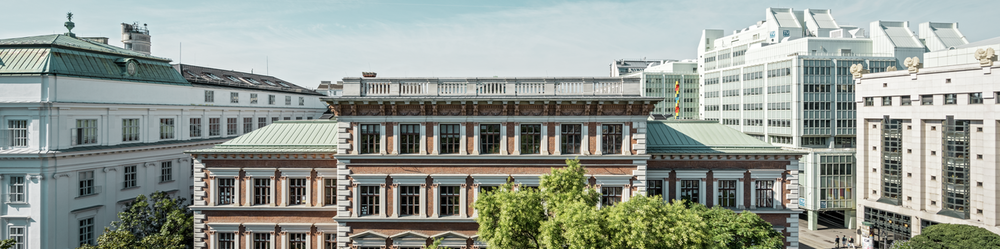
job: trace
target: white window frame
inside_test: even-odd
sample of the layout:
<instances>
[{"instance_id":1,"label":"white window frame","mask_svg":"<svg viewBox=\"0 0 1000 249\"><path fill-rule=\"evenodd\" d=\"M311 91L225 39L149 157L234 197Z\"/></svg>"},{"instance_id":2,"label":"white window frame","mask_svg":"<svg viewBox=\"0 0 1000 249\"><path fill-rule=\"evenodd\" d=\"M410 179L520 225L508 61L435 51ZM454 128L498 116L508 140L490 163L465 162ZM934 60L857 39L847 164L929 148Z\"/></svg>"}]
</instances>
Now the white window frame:
<instances>
[{"instance_id":1,"label":"white window frame","mask_svg":"<svg viewBox=\"0 0 1000 249\"><path fill-rule=\"evenodd\" d=\"M234 104L238 104L239 102L239 93L237 92L231 92L230 91L231 95L230 103Z\"/></svg>"},{"instance_id":2,"label":"white window frame","mask_svg":"<svg viewBox=\"0 0 1000 249\"><path fill-rule=\"evenodd\" d=\"M274 230L276 223L243 223L244 231L246 239L246 245L248 249L253 249L253 235L256 233L261 233L270 234L269 244L269 248L276 248L277 232L276 234Z\"/></svg>"},{"instance_id":3,"label":"white window frame","mask_svg":"<svg viewBox=\"0 0 1000 249\"><path fill-rule=\"evenodd\" d=\"M243 171L245 176L246 194L247 206L276 206L276 202L275 195L276 195L275 172L276 168L244 168ZM254 179L266 179L270 181L268 204L254 204Z\"/></svg>"},{"instance_id":4,"label":"white window frame","mask_svg":"<svg viewBox=\"0 0 1000 249\"><path fill-rule=\"evenodd\" d=\"M322 207L327 206L336 206L340 201L341 194L338 192L341 190L339 186L338 173L337 169L325 168L316 168L317 175L316 180L319 185L316 196L320 199L316 202L316 206ZM334 204L326 204L325 200L326 192L326 188L325 181L328 179L332 179L338 182L338 186L333 190L336 191Z\"/></svg>"},{"instance_id":5,"label":"white window frame","mask_svg":"<svg viewBox=\"0 0 1000 249\"><path fill-rule=\"evenodd\" d=\"M159 118L159 140L173 140L177 139L176 128L177 127L176 118L171 117L169 118ZM170 120L168 126L163 122L166 120ZM165 130L169 130L169 132L165 132Z\"/></svg>"},{"instance_id":6,"label":"white window frame","mask_svg":"<svg viewBox=\"0 0 1000 249\"><path fill-rule=\"evenodd\" d=\"M217 206L219 193L218 181L215 179L230 178L235 179L234 186L235 191L233 204L222 205L225 206L241 206L241 198L239 192L241 188L239 173L240 175L240 168L210 168L206 169L210 172L209 177L211 181L210 188L210 197L208 206ZM252 196L253 188L252 180L248 188L248 192L251 192L250 196ZM246 199L251 201L254 199Z\"/></svg>"},{"instance_id":7,"label":"white window frame","mask_svg":"<svg viewBox=\"0 0 1000 249\"><path fill-rule=\"evenodd\" d=\"M474 201L478 200L480 195L481 187L496 186L500 186L507 183L507 179L511 176L506 174L474 174L470 175L473 179L473 187L476 189L473 193L473 199ZM473 212L472 217L478 216L478 210L474 208Z\"/></svg>"},{"instance_id":8,"label":"white window frame","mask_svg":"<svg viewBox=\"0 0 1000 249\"><path fill-rule=\"evenodd\" d=\"M165 161L162 161L159 163L160 167L160 181L161 183L174 181L175 170L174 164L175 160L169 160ZM164 170L169 170L170 174L168 175L164 174ZM169 177L169 179L165 179L165 175ZM170 167L165 167L168 163Z\"/></svg>"},{"instance_id":9,"label":"white window frame","mask_svg":"<svg viewBox=\"0 0 1000 249\"><path fill-rule=\"evenodd\" d=\"M2 143L6 143L6 147L11 148L25 148L29 147L30 141L30 136L29 138L31 124L30 120L24 119L11 119L6 121L7 129L3 131L7 134L1 134L0 133L0 138L2 138L6 135L6 141ZM15 126L15 123L20 123L23 122L23 128L19 125ZM0 147L1 150L4 147Z\"/></svg>"},{"instance_id":10,"label":"white window frame","mask_svg":"<svg viewBox=\"0 0 1000 249\"><path fill-rule=\"evenodd\" d=\"M84 227L80 226L80 222L84 220L90 219L91 221L89 225L91 227L90 234L90 240L94 243L88 243L91 245L96 245L96 244L98 237L95 235L97 234L96 227L96 220L95 216L91 216L87 217L79 218L76 221L77 228L77 245L83 244L79 237L83 235L80 230Z\"/></svg>"},{"instance_id":11,"label":"white window frame","mask_svg":"<svg viewBox=\"0 0 1000 249\"><path fill-rule=\"evenodd\" d=\"M138 143L143 141L142 134L143 120L138 117L121 117L121 143ZM133 121L136 123L133 125L126 126L126 123ZM130 140L125 139L134 134L135 138ZM129 130L130 128L135 130Z\"/></svg>"},{"instance_id":12,"label":"white window frame","mask_svg":"<svg viewBox=\"0 0 1000 249\"><path fill-rule=\"evenodd\" d=\"M313 181L311 168L281 168L282 196L281 206L303 206L312 207L312 189ZM305 204L295 205L290 205L290 179L306 179L306 191L305 193L306 197Z\"/></svg>"},{"instance_id":13,"label":"white window frame","mask_svg":"<svg viewBox=\"0 0 1000 249\"><path fill-rule=\"evenodd\" d=\"M214 91L210 90L205 90L204 102L209 103L214 103Z\"/></svg>"},{"instance_id":14,"label":"white window frame","mask_svg":"<svg viewBox=\"0 0 1000 249\"><path fill-rule=\"evenodd\" d=\"M279 223L278 225L281 229L283 235L281 239L282 241L282 248L290 248L290 234L295 233L300 233L306 235L306 249L311 249L311 243L308 243L313 240L311 229L312 231L312 224L299 224Z\"/></svg>"},{"instance_id":15,"label":"white window frame","mask_svg":"<svg viewBox=\"0 0 1000 249\"><path fill-rule=\"evenodd\" d=\"M12 175L8 177L7 185L8 183L7 189L8 193L7 198L8 203L13 204L26 204L28 195L27 194L28 190L29 176L23 175ZM14 179L20 179L20 193L14 193L15 186ZM19 195L20 201L14 200L18 198L14 198L15 195Z\"/></svg>"},{"instance_id":16,"label":"white window frame","mask_svg":"<svg viewBox=\"0 0 1000 249\"><path fill-rule=\"evenodd\" d=\"M337 249L336 244L340 244L339 240L335 242L335 246L333 248L329 248L325 247L327 235L332 235L336 238L339 237L337 225L327 225L315 224L317 237L316 241L319 249Z\"/></svg>"},{"instance_id":17,"label":"white window frame","mask_svg":"<svg viewBox=\"0 0 1000 249\"><path fill-rule=\"evenodd\" d=\"M705 188L706 183L702 179L707 177L707 170L675 170L676 176L676 180L674 188L675 196L679 201L681 197L681 186L682 180L697 180L699 183L699 191L698 196L700 204L705 205L706 203L705 195L707 191Z\"/></svg>"},{"instance_id":18,"label":"white window frame","mask_svg":"<svg viewBox=\"0 0 1000 249\"><path fill-rule=\"evenodd\" d=\"M782 174L787 170L781 169L750 169L751 177L751 198L751 209L754 209L758 208L756 203L756 181L761 180L767 180L774 181L772 188L772 207L763 207L768 208L780 209L782 205L781 192L781 180Z\"/></svg>"},{"instance_id":19,"label":"white window frame","mask_svg":"<svg viewBox=\"0 0 1000 249\"><path fill-rule=\"evenodd\" d=\"M122 186L122 190L126 189L137 188L139 187L138 182L138 176L141 174L138 174L138 165L124 165L122 168L123 177ZM130 187L129 185L129 178L130 173L132 177L132 182ZM131 173L128 172L130 167L133 169Z\"/></svg>"},{"instance_id":20,"label":"white window frame","mask_svg":"<svg viewBox=\"0 0 1000 249\"><path fill-rule=\"evenodd\" d=\"M596 180L596 189L601 193L603 198L603 187L621 187L622 189L621 202L625 202L629 200L632 194L631 187L631 181L632 175L592 175ZM602 201L597 201L598 208L602 208Z\"/></svg>"},{"instance_id":21,"label":"white window frame","mask_svg":"<svg viewBox=\"0 0 1000 249\"><path fill-rule=\"evenodd\" d=\"M737 182L736 187L736 206L733 208L740 209L745 209L744 203L745 199L744 192L744 175L746 171L734 171L721 170L717 171L713 171L713 188L714 200L713 205L720 205L721 193L719 189L720 181L727 180L734 180Z\"/></svg>"},{"instance_id":22,"label":"white window frame","mask_svg":"<svg viewBox=\"0 0 1000 249\"><path fill-rule=\"evenodd\" d=\"M79 185L85 180L90 180L90 194L86 195L78 195L77 197L93 196L101 193L102 188L96 185L97 182L95 178L96 178L95 171L91 170L92 171L81 171L77 172L78 192L84 188ZM90 177L89 179L83 179L79 176L84 173L89 173Z\"/></svg>"},{"instance_id":23,"label":"white window frame","mask_svg":"<svg viewBox=\"0 0 1000 249\"><path fill-rule=\"evenodd\" d=\"M386 191L385 180L388 174L351 174L352 182L355 185L353 189L353 196L356 198L360 198L360 186L371 186L378 185L380 186L379 201L379 205L380 211L378 217L381 218L386 218ZM362 217L360 211L360 199L356 199L353 203L353 211L352 213L353 217Z\"/></svg>"},{"instance_id":24,"label":"white window frame","mask_svg":"<svg viewBox=\"0 0 1000 249\"><path fill-rule=\"evenodd\" d=\"M29 248L26 238L26 232L27 227L22 225L11 225L13 224L7 226L7 239L14 239L15 243L9 248L14 249L22 249ZM20 229L20 233L16 235L11 230L14 229ZM14 238L19 236L19 239Z\"/></svg>"},{"instance_id":25,"label":"white window frame","mask_svg":"<svg viewBox=\"0 0 1000 249\"><path fill-rule=\"evenodd\" d=\"M426 180L429 175L425 174L394 174L390 176L393 181L394 196L392 205L394 206L392 217L395 218L400 217L400 212L401 198L400 191L398 191L398 187L403 186L420 186L419 208L420 212L416 217L427 217L427 201L427 189Z\"/></svg>"},{"instance_id":26,"label":"white window frame","mask_svg":"<svg viewBox=\"0 0 1000 249\"><path fill-rule=\"evenodd\" d=\"M235 249L240 249L240 235L239 231L240 223L211 223L208 225L211 232L212 230L212 238L210 238L211 243L208 243L211 245L211 249L218 249L220 242L218 241L219 237L218 234L227 233L234 233L234 241L233 239Z\"/></svg>"},{"instance_id":27,"label":"white window frame","mask_svg":"<svg viewBox=\"0 0 1000 249\"><path fill-rule=\"evenodd\" d=\"M256 93L250 93L250 104L257 104L258 102L258 94Z\"/></svg>"},{"instance_id":28,"label":"white window frame","mask_svg":"<svg viewBox=\"0 0 1000 249\"><path fill-rule=\"evenodd\" d=\"M459 212L458 217L463 218L467 217L467 187L466 180L469 175L463 174L432 174L431 176L433 184L432 186L435 195L434 202L434 211L431 215L435 218L441 217L441 186L458 186L460 191L459 200ZM501 130L503 130L503 126L501 124Z\"/></svg>"},{"instance_id":29,"label":"white window frame","mask_svg":"<svg viewBox=\"0 0 1000 249\"><path fill-rule=\"evenodd\" d=\"M83 118L74 119L74 128L71 129L71 146L83 146L100 145L100 136L101 124L98 118L83 117ZM84 132L84 130L92 130L93 134L93 142L82 143L88 139L77 139L81 132ZM76 126L82 121L93 121L94 126L82 127Z\"/></svg>"}]
</instances>

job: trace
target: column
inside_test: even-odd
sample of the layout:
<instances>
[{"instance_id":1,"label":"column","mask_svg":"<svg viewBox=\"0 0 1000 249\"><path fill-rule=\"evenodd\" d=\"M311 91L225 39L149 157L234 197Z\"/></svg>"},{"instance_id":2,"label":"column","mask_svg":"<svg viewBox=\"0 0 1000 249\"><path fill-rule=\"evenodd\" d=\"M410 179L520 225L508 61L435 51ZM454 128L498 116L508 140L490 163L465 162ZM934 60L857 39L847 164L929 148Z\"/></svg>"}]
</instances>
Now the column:
<instances>
[{"instance_id":1,"label":"column","mask_svg":"<svg viewBox=\"0 0 1000 249\"><path fill-rule=\"evenodd\" d=\"M479 123L472 123L473 125L473 135L474 139L473 150L472 155L478 155L480 154L479 147L480 142L479 131L480 130Z\"/></svg>"},{"instance_id":2,"label":"column","mask_svg":"<svg viewBox=\"0 0 1000 249\"><path fill-rule=\"evenodd\" d=\"M426 130L426 124L428 123L422 122L419 127L419 133L420 137L419 146L420 146L419 153L421 155L427 155L427 148L426 135L427 137Z\"/></svg>"},{"instance_id":3,"label":"column","mask_svg":"<svg viewBox=\"0 0 1000 249\"><path fill-rule=\"evenodd\" d=\"M305 205L305 206L310 207L314 206L313 204L312 189L314 184L313 179L311 176L307 176L306 179L306 183L307 183L305 191L306 196ZM320 184L315 184L318 186L323 186Z\"/></svg>"},{"instance_id":4,"label":"column","mask_svg":"<svg viewBox=\"0 0 1000 249\"><path fill-rule=\"evenodd\" d=\"M218 193L217 195L217 183L215 180L216 176L208 176L209 182L209 202L208 206L216 206Z\"/></svg>"},{"instance_id":5,"label":"column","mask_svg":"<svg viewBox=\"0 0 1000 249\"><path fill-rule=\"evenodd\" d=\"M813 210L808 210L808 215L807 220L808 222L807 229L814 231L817 229L817 220L818 218L817 211Z\"/></svg>"},{"instance_id":6,"label":"column","mask_svg":"<svg viewBox=\"0 0 1000 249\"><path fill-rule=\"evenodd\" d=\"M317 199L312 206L317 207L321 207L325 206L325 178L323 177L317 177L315 178L317 189L316 193Z\"/></svg>"},{"instance_id":7,"label":"column","mask_svg":"<svg viewBox=\"0 0 1000 249\"><path fill-rule=\"evenodd\" d=\"M392 125L393 129L392 130L392 140L393 142L392 155L398 155L399 153L400 147L399 142L400 130L399 123L397 122L393 122Z\"/></svg>"},{"instance_id":8,"label":"column","mask_svg":"<svg viewBox=\"0 0 1000 249\"><path fill-rule=\"evenodd\" d=\"M380 189L379 198L380 196L379 209L380 207L379 217L384 218L386 217L386 201L384 197L386 196L386 185L387 184L384 183L380 184Z\"/></svg>"},{"instance_id":9,"label":"column","mask_svg":"<svg viewBox=\"0 0 1000 249\"><path fill-rule=\"evenodd\" d=\"M467 184L463 183L460 187L461 187L460 191L460 217L464 218L468 217L467 214Z\"/></svg>"},{"instance_id":10,"label":"column","mask_svg":"<svg viewBox=\"0 0 1000 249\"><path fill-rule=\"evenodd\" d=\"M511 124L508 122L501 122L500 125L500 147L499 154L502 155L508 155L508 152L507 125Z\"/></svg>"},{"instance_id":11,"label":"column","mask_svg":"<svg viewBox=\"0 0 1000 249\"><path fill-rule=\"evenodd\" d=\"M354 133L352 137L353 140L352 153L350 154L357 155L359 154L360 138L360 124L358 123L354 123L352 122L353 129L353 133Z\"/></svg>"},{"instance_id":12,"label":"column","mask_svg":"<svg viewBox=\"0 0 1000 249\"><path fill-rule=\"evenodd\" d=\"M434 204L433 202L434 211L431 217L433 218L437 218L439 217L440 209L440 198L434 198ZM431 185L431 187L434 191L435 195L440 193L439 184L436 184L436 183Z\"/></svg>"},{"instance_id":13,"label":"column","mask_svg":"<svg viewBox=\"0 0 1000 249\"><path fill-rule=\"evenodd\" d=\"M234 176L234 189L235 193L233 193L234 201L232 205L237 206L241 206L241 199L239 193L241 189L242 184L240 184L240 178L237 174L237 176Z\"/></svg>"},{"instance_id":14,"label":"column","mask_svg":"<svg viewBox=\"0 0 1000 249\"><path fill-rule=\"evenodd\" d=\"M590 155L589 144L590 137L588 132L589 128L589 122L584 122L581 126L582 130L581 131L581 155Z\"/></svg>"},{"instance_id":15,"label":"column","mask_svg":"<svg viewBox=\"0 0 1000 249\"><path fill-rule=\"evenodd\" d=\"M270 206L276 206L276 187L277 189L276 179L274 176L270 176L270 185L269 192L270 196L269 197Z\"/></svg>"},{"instance_id":16,"label":"column","mask_svg":"<svg viewBox=\"0 0 1000 249\"><path fill-rule=\"evenodd\" d=\"M706 187L706 183L707 179L706 178L702 178L699 182L699 192L698 190L699 196L699 201L702 205L706 205L707 201L706 198L706 194L707 190Z\"/></svg>"},{"instance_id":17,"label":"column","mask_svg":"<svg viewBox=\"0 0 1000 249\"><path fill-rule=\"evenodd\" d=\"M440 125L434 124L433 129L433 146L436 146L436 148L432 149L431 155L438 155L441 147L440 144L440 131L439 129Z\"/></svg>"},{"instance_id":18,"label":"column","mask_svg":"<svg viewBox=\"0 0 1000 249\"><path fill-rule=\"evenodd\" d=\"M545 122L542 122L541 127L541 140L545 142L541 142L540 155L547 155L549 154L547 142L548 140L548 130L547 128L549 123Z\"/></svg>"},{"instance_id":19,"label":"column","mask_svg":"<svg viewBox=\"0 0 1000 249\"><path fill-rule=\"evenodd\" d=\"M624 124L623 122L622 149L622 154L627 155L631 155L631 135L629 122L625 122Z\"/></svg>"},{"instance_id":20,"label":"column","mask_svg":"<svg viewBox=\"0 0 1000 249\"><path fill-rule=\"evenodd\" d=\"M393 212L391 216L391 217L395 218L399 217L399 213L400 205L397 203L400 203L400 197L399 184L395 183L394 182L391 186L393 187L394 191L393 190L394 194Z\"/></svg>"},{"instance_id":21,"label":"column","mask_svg":"<svg viewBox=\"0 0 1000 249\"><path fill-rule=\"evenodd\" d=\"M560 141L561 135L561 125L558 124L560 123L551 123L554 127L554 141L553 143L555 144L554 148L553 155L561 155L561 148L560 144L561 140ZM542 146L546 146L547 147L549 145L548 140L543 140Z\"/></svg>"},{"instance_id":22,"label":"column","mask_svg":"<svg viewBox=\"0 0 1000 249\"><path fill-rule=\"evenodd\" d=\"M427 185L425 184L420 184L420 200L419 207L420 213L419 215L423 217L428 217L427 214L426 199L427 201Z\"/></svg>"},{"instance_id":23,"label":"column","mask_svg":"<svg viewBox=\"0 0 1000 249\"><path fill-rule=\"evenodd\" d=\"M514 150L512 154L515 155L520 155L520 145L521 141L520 140L520 123L515 122L514 124L513 122L514 128L514 144L515 142Z\"/></svg>"},{"instance_id":24,"label":"column","mask_svg":"<svg viewBox=\"0 0 1000 249\"><path fill-rule=\"evenodd\" d=\"M277 205L282 207L287 206L288 202L290 201L289 194L289 181L287 177L283 176L279 178L281 181L281 187L282 199L281 197L280 201L281 202Z\"/></svg>"},{"instance_id":25,"label":"column","mask_svg":"<svg viewBox=\"0 0 1000 249\"><path fill-rule=\"evenodd\" d=\"M749 192L750 192L750 202L751 204L749 208L751 209L755 209L757 208L756 195L755 186L756 180L755 178L751 178L750 184L751 188Z\"/></svg>"},{"instance_id":26,"label":"column","mask_svg":"<svg viewBox=\"0 0 1000 249\"><path fill-rule=\"evenodd\" d=\"M595 132L595 138L596 136L595 143L595 151L594 155L601 155L603 154L601 146L602 146L602 133L601 135L602 130L601 123L597 122L595 126L596 131Z\"/></svg>"},{"instance_id":27,"label":"column","mask_svg":"<svg viewBox=\"0 0 1000 249\"><path fill-rule=\"evenodd\" d=\"M387 143L386 138L387 136L385 126L390 123L385 122L382 122L379 127L380 131L379 133L380 135L380 154L382 155L386 155L387 153Z\"/></svg>"},{"instance_id":28,"label":"column","mask_svg":"<svg viewBox=\"0 0 1000 249\"><path fill-rule=\"evenodd\" d=\"M467 123L462 122L460 126L460 145L459 154L462 155L467 155L467 133L466 135L467 127Z\"/></svg>"}]
</instances>

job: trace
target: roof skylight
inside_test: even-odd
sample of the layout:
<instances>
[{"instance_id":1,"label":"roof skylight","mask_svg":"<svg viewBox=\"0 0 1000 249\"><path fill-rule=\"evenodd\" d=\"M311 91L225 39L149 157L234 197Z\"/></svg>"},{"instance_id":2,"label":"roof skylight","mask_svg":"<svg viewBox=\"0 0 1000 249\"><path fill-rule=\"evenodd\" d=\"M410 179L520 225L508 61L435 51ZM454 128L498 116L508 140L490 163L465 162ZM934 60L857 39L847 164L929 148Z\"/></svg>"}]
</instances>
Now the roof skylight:
<instances>
[{"instance_id":1,"label":"roof skylight","mask_svg":"<svg viewBox=\"0 0 1000 249\"><path fill-rule=\"evenodd\" d=\"M236 77L229 75L225 75L225 77L226 77L230 80L234 82L240 83L241 81L236 78Z\"/></svg>"},{"instance_id":2,"label":"roof skylight","mask_svg":"<svg viewBox=\"0 0 1000 249\"><path fill-rule=\"evenodd\" d=\"M205 73L205 75L212 79L217 80L222 80L222 79L218 77L213 74L209 73Z\"/></svg>"},{"instance_id":3,"label":"roof skylight","mask_svg":"<svg viewBox=\"0 0 1000 249\"><path fill-rule=\"evenodd\" d=\"M249 82L253 84L255 84L259 85L260 83L260 82L254 79L245 77L242 79L244 79Z\"/></svg>"}]
</instances>

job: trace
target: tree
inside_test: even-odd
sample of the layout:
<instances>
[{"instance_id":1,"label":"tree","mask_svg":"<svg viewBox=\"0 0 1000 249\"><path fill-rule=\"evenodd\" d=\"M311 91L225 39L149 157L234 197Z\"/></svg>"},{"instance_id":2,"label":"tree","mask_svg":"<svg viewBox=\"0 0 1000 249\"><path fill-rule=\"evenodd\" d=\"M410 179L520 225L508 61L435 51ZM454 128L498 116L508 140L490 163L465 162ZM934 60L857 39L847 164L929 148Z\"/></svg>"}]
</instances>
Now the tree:
<instances>
[{"instance_id":1,"label":"tree","mask_svg":"<svg viewBox=\"0 0 1000 249\"><path fill-rule=\"evenodd\" d=\"M900 243L899 248L943 248L1000 248L1000 235L979 227L969 225L957 224L935 224L927 227L923 229L921 234L906 242Z\"/></svg>"},{"instance_id":2,"label":"tree","mask_svg":"<svg viewBox=\"0 0 1000 249\"><path fill-rule=\"evenodd\" d=\"M14 246L17 241L14 239L7 239L5 240L0 240L0 249L8 249Z\"/></svg>"},{"instance_id":3,"label":"tree","mask_svg":"<svg viewBox=\"0 0 1000 249\"><path fill-rule=\"evenodd\" d=\"M513 185L509 183L492 190L481 194L480 198L475 203L475 207L480 214L475 218L479 225L478 235L484 240L489 242L491 247L502 248L539 248L539 229L545 216L541 204L541 196L538 190L529 188L518 191L512 191Z\"/></svg>"},{"instance_id":4,"label":"tree","mask_svg":"<svg viewBox=\"0 0 1000 249\"><path fill-rule=\"evenodd\" d=\"M685 201L677 201L669 204L659 196L649 197L638 195L627 201L602 209L607 220L608 228L606 232L609 236L612 247L617 248L703 248L709 245L708 226L694 210L686 208Z\"/></svg>"},{"instance_id":5,"label":"tree","mask_svg":"<svg viewBox=\"0 0 1000 249\"><path fill-rule=\"evenodd\" d=\"M711 240L714 248L728 248L732 249L745 248L780 248L784 246L783 239L784 236L773 229L771 224L765 221L753 212L745 212L737 213L731 210L723 208L717 206L713 208L709 209L699 204L697 204L692 207L708 224Z\"/></svg>"},{"instance_id":6,"label":"tree","mask_svg":"<svg viewBox=\"0 0 1000 249\"><path fill-rule=\"evenodd\" d=\"M187 209L184 198L177 197L172 198L164 192L156 191L148 197L140 195L130 204L128 209L118 214L119 221L111 222L111 228L105 228L105 233L98 237L98 246L84 246L80 248L105 248L109 249L126 248L154 248L177 249L190 248L193 244L193 216Z\"/></svg>"}]
</instances>

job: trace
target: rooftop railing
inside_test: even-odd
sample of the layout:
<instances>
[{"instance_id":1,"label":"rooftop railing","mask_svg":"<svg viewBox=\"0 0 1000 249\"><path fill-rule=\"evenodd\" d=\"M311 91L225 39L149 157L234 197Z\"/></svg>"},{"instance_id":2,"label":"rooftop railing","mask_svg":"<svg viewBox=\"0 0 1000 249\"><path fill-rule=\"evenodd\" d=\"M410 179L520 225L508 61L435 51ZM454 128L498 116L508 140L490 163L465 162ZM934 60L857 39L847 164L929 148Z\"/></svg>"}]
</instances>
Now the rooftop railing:
<instances>
[{"instance_id":1,"label":"rooftop railing","mask_svg":"<svg viewBox=\"0 0 1000 249\"><path fill-rule=\"evenodd\" d=\"M344 91L344 96L373 96L384 96L388 97L399 96L434 96L451 97L474 96L495 96L499 97L508 96L582 96L621 95L643 96L638 78L574 79L558 80L538 79L512 80L506 79L492 80L488 79L480 80L458 81L423 80L376 79L345 80Z\"/></svg>"}]
</instances>

